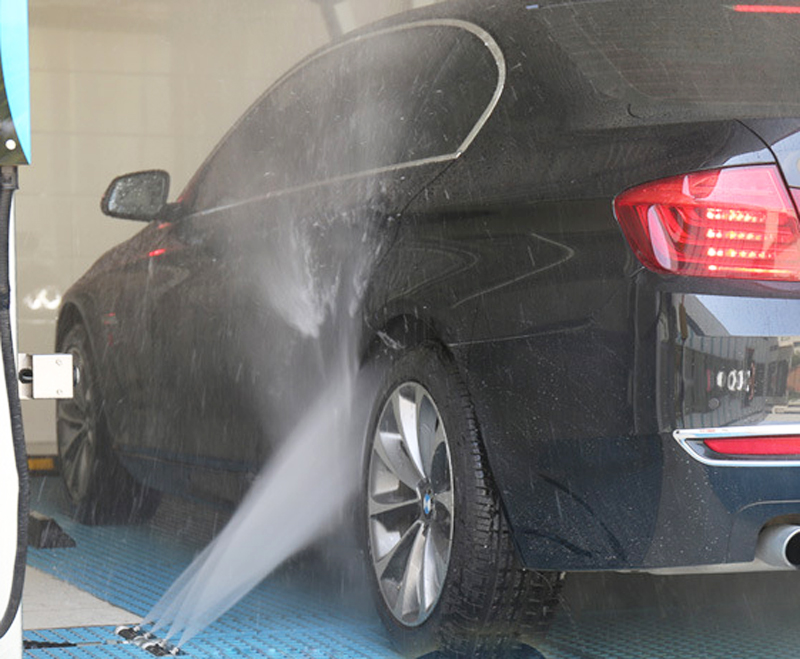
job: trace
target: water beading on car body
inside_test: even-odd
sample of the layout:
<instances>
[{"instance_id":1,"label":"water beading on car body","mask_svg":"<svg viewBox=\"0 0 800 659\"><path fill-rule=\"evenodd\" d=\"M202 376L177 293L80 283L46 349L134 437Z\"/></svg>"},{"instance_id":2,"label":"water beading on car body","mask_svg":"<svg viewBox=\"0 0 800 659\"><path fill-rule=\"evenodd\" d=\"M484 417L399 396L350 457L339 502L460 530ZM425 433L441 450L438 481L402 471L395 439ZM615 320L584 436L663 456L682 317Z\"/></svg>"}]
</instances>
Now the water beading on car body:
<instances>
[{"instance_id":1,"label":"water beading on car body","mask_svg":"<svg viewBox=\"0 0 800 659\"><path fill-rule=\"evenodd\" d=\"M75 355L79 375L75 400L58 403L58 437L64 481L84 520L98 522L113 512L146 516L163 490L203 499L236 501L298 417L312 380L325 380L344 317L354 318L362 367L379 366L380 384L365 394L370 413L364 434L361 524L378 608L394 638L411 650L433 643L479 651L547 626L563 572L588 570L665 571L792 569L800 563L800 72L792 58L800 16L766 6L700 2L509 2L449 2L403 14L342 38L304 60L264 93L222 140L175 202L167 203L169 177L161 171L140 172L115 179L102 202L110 215L148 221L143 231L105 255L66 293L58 320L57 349Z\"/></svg>"}]
</instances>

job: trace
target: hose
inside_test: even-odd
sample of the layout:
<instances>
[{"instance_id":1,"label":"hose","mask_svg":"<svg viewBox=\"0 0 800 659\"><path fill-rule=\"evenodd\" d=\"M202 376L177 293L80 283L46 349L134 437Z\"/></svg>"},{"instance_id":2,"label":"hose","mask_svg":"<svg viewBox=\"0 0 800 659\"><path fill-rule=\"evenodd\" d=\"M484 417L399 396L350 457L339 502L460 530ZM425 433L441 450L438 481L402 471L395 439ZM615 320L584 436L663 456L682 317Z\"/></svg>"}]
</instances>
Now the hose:
<instances>
[{"instance_id":1,"label":"hose","mask_svg":"<svg viewBox=\"0 0 800 659\"><path fill-rule=\"evenodd\" d=\"M17 167L2 166L0 170L0 343L10 415L15 458L19 483L18 509L17 549L10 597L4 614L0 622L0 637L4 636L14 621L21 604L25 573L27 552L27 526L28 522L30 487L16 369L16 357L13 342L11 319L10 249L11 209L14 192L17 188Z\"/></svg>"}]
</instances>

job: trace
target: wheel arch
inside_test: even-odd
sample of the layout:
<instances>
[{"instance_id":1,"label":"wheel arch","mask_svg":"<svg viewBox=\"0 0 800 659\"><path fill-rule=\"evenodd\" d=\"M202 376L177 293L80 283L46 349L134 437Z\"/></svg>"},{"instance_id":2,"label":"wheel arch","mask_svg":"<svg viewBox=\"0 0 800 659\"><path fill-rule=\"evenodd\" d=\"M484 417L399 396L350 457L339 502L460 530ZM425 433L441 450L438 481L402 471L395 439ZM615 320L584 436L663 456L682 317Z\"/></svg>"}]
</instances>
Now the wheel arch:
<instances>
[{"instance_id":1,"label":"wheel arch","mask_svg":"<svg viewBox=\"0 0 800 659\"><path fill-rule=\"evenodd\" d=\"M480 500L465 499L460 495L458 501L468 503L464 508L467 518L459 523L457 535L462 554L470 559L464 564L453 563L454 576L450 588L460 582L463 569L472 574L472 558L478 557L482 566L502 565L496 574L481 574L475 579L490 580L489 592L513 592L514 601L500 603L499 596L488 596L479 588L470 588L469 606L461 612L454 607L452 594L438 606L443 606L419 627L405 628L391 615L384 612L382 616L392 636L402 644L408 643L409 652L415 655L428 651L434 646L466 649L459 654L475 656L503 644L506 632L500 631L507 622L513 631L523 624L531 630L542 631L550 622L549 610L554 606L560 582L556 576L523 571L519 563L519 550L508 522L501 491L497 487L487 453L481 425L463 372L464 366L448 347L443 335L434 323L413 314L398 314L373 330L369 344L374 350L365 352L367 365L374 363L390 364L393 372L383 379L379 387L368 386L367 393L373 400L367 431L375 427L385 392L391 392L397 384L416 380L438 356L443 359L432 382L439 384L428 391L439 409L450 409L447 418L452 421L455 415L466 413L461 424L455 423L456 435L467 453L462 453L460 477L456 478L468 491L481 492ZM492 632L461 639L458 631L476 621L487 622ZM361 458L363 492L368 493L370 438L366 435ZM359 526L365 548L371 547L366 509L367 504L362 501L360 511L363 526ZM464 395L442 408L440 401L454 391ZM468 555L463 548L472 536L481 542L470 544L478 549ZM525 606L517 606L524 601L536 606L535 615L524 614ZM424 352L405 361L405 353L419 349ZM474 522L481 533L468 532ZM383 600L384 611L391 609L391 603ZM467 478L466 473L476 475L475 479ZM448 373L461 382L445 377ZM469 465L468 473L462 468Z\"/></svg>"},{"instance_id":2,"label":"wheel arch","mask_svg":"<svg viewBox=\"0 0 800 659\"><path fill-rule=\"evenodd\" d=\"M99 314L95 313L95 306L91 298L83 295L70 295L62 304L57 320L55 335L55 348L59 349L68 332L77 324L83 325L87 334L92 356L98 358L102 356L102 352L97 344L98 337L103 335L98 320Z\"/></svg>"},{"instance_id":3,"label":"wheel arch","mask_svg":"<svg viewBox=\"0 0 800 659\"><path fill-rule=\"evenodd\" d=\"M460 371L454 356L448 348L435 322L429 318L425 318L410 312L399 312L392 315L388 313L381 318L379 323L368 323L364 329L359 350L360 384L369 395L374 395L374 388L382 377L381 370L387 367L393 358L424 343L434 343L445 357L453 362ZM359 421L363 433L360 444L360 464L366 468L369 439L368 435L374 409L363 409Z\"/></svg>"},{"instance_id":4,"label":"wheel arch","mask_svg":"<svg viewBox=\"0 0 800 659\"><path fill-rule=\"evenodd\" d=\"M450 359L455 360L454 356L447 347L443 331L433 319L425 318L413 313L403 312L384 318L380 324L372 324L367 327L360 351L360 361L362 365L366 364L382 350L394 351L407 350L426 342L437 343Z\"/></svg>"},{"instance_id":5,"label":"wheel arch","mask_svg":"<svg viewBox=\"0 0 800 659\"><path fill-rule=\"evenodd\" d=\"M77 324L82 324L86 326L84 315L79 307L76 303L69 301L63 305L58 315L56 327L55 340L55 348L59 350L66 335L73 326Z\"/></svg>"},{"instance_id":6,"label":"wheel arch","mask_svg":"<svg viewBox=\"0 0 800 659\"><path fill-rule=\"evenodd\" d=\"M90 355L94 364L94 374L99 390L105 394L109 385L106 369L100 367L97 360L103 356L97 344L98 335L98 327L92 327L91 320L92 316L90 303L86 303L77 298L70 298L63 303L57 318L55 337L55 350L62 350L63 342L70 330L77 325L82 325L85 329Z\"/></svg>"},{"instance_id":7,"label":"wheel arch","mask_svg":"<svg viewBox=\"0 0 800 659\"><path fill-rule=\"evenodd\" d=\"M370 327L366 335L365 348L361 354L361 366L367 365L376 359L409 350L425 343L434 344L442 357L452 363L460 378L469 402L488 478L495 487L499 504L510 524L504 493L495 476L494 462L496 458L486 440L486 426L480 412L480 406L475 404L476 391L470 386L470 379L467 375L465 363L447 343L447 329L431 317L423 317L415 313L403 311L390 316L387 314L383 323L376 327ZM365 464L368 439L365 434L362 444L362 464ZM517 555L521 556L515 537L512 531Z\"/></svg>"}]
</instances>

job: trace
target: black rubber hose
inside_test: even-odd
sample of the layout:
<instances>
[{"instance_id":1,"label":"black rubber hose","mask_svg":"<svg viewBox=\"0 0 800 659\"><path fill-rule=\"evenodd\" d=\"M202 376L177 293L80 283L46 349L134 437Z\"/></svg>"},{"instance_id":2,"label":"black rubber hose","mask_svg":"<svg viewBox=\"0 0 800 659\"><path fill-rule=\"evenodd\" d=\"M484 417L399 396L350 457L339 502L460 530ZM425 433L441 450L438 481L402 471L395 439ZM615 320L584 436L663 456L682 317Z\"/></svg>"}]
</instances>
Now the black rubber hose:
<instances>
[{"instance_id":1,"label":"black rubber hose","mask_svg":"<svg viewBox=\"0 0 800 659\"><path fill-rule=\"evenodd\" d=\"M17 380L16 363L11 321L10 255L11 206L14 192L17 188L17 168L4 166L0 170L0 340L12 431L14 450L19 482L18 510L17 549L11 592L5 612L0 622L0 637L4 636L13 623L21 604L27 556L27 531L30 489L27 458Z\"/></svg>"}]
</instances>

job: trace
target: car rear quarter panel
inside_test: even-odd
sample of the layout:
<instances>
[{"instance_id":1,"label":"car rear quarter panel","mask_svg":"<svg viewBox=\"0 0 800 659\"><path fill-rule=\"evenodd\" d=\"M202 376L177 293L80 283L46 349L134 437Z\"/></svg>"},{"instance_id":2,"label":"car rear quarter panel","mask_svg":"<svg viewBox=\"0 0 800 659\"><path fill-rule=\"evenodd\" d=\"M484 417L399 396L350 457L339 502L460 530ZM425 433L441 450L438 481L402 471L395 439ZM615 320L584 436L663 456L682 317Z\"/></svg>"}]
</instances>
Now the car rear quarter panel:
<instances>
[{"instance_id":1,"label":"car rear quarter panel","mask_svg":"<svg viewBox=\"0 0 800 659\"><path fill-rule=\"evenodd\" d=\"M736 121L559 132L546 117L525 129L517 120L522 114L503 105L470 150L422 193L401 217L398 236L385 260L370 299L373 325L406 313L422 318L448 346L462 370L472 396L488 456L524 561L531 567L554 569L629 569L750 560L763 515L738 513L756 502L800 498L789 471L774 472L774 487L762 487L765 474L742 478L698 464L676 444L670 432L695 418L686 406L691 370L677 355L703 351L705 338L680 339L680 295L708 292L735 300L740 313L760 313L749 302L764 295L764 287L671 280L644 272L624 240L613 213L613 196L633 185L657 178L714 167L775 162L770 152L756 136ZM742 358L764 354L771 337L737 342L724 338ZM768 292L775 298L797 298L797 286ZM737 404L726 398L719 406L732 411ZM735 532L747 540L730 547ZM698 423L714 423L713 416L697 417Z\"/></svg>"}]
</instances>

